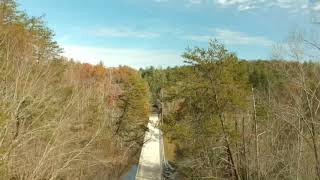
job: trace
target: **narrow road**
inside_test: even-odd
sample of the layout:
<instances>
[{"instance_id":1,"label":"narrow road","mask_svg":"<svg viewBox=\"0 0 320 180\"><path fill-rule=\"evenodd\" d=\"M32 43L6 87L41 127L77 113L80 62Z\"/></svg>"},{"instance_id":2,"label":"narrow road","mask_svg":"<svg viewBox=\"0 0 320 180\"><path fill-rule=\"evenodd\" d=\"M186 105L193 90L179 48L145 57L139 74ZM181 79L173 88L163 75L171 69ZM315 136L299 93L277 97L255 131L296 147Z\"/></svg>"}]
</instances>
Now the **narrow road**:
<instances>
[{"instance_id":1,"label":"narrow road","mask_svg":"<svg viewBox=\"0 0 320 180\"><path fill-rule=\"evenodd\" d=\"M162 174L162 150L162 139L161 135L160 130L156 127L159 122L159 119L157 115L152 115L149 119L149 123L148 125L149 131L146 132L144 140L145 142L142 148L141 154L140 156L138 168L136 176L136 180L161 180Z\"/></svg>"}]
</instances>

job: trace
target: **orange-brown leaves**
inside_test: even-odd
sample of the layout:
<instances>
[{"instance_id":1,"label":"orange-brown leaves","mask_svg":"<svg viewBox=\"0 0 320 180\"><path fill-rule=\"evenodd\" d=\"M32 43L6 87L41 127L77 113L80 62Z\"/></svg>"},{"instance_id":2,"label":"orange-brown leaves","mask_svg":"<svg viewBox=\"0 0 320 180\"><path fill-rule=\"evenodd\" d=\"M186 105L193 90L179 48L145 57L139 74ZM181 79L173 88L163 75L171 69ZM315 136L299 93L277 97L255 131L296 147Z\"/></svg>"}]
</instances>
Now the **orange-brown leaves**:
<instances>
[{"instance_id":1,"label":"orange-brown leaves","mask_svg":"<svg viewBox=\"0 0 320 180\"><path fill-rule=\"evenodd\" d=\"M101 82L105 80L106 78L106 71L107 71L105 67L102 65L97 65L94 67L93 76L97 81Z\"/></svg>"},{"instance_id":2,"label":"orange-brown leaves","mask_svg":"<svg viewBox=\"0 0 320 180\"><path fill-rule=\"evenodd\" d=\"M81 65L80 68L80 80L82 81L90 79L92 77L93 73L94 70L92 65L85 63Z\"/></svg>"}]
</instances>

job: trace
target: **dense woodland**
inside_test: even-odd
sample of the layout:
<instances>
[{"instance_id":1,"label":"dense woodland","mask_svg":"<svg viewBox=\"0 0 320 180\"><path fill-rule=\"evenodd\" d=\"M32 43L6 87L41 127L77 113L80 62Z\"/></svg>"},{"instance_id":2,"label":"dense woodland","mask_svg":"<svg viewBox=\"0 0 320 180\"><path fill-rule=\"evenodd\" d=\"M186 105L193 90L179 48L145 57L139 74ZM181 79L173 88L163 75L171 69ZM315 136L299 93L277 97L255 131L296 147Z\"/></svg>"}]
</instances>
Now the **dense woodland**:
<instances>
[{"instance_id":1,"label":"dense woodland","mask_svg":"<svg viewBox=\"0 0 320 180\"><path fill-rule=\"evenodd\" d=\"M76 179L118 179L138 160L148 120L150 104L162 105L163 123L160 127L168 141L166 145L173 146L171 162L177 171L177 179L234 179L238 180L301 179L305 180L320 179L319 135L320 131L320 64L316 61L305 61L311 54L316 57L320 49L317 42L306 38L298 33L294 33L284 48L276 47L274 59L269 61L261 60L250 61L238 59L236 54L228 51L222 44L215 40L210 41L207 48L190 48L182 55L185 60L184 66L163 69L151 67L137 71L129 67L108 68L103 63L92 65L69 60L61 56L62 50L54 40L54 34L46 25L41 18L28 16L25 12L19 11L14 0L0 0L0 180L20 180L25 179L40 180L59 179L63 180ZM283 61L284 57L290 57L291 61ZM314 49L306 53L305 49Z\"/></svg>"},{"instance_id":2,"label":"dense woodland","mask_svg":"<svg viewBox=\"0 0 320 180\"><path fill-rule=\"evenodd\" d=\"M301 34L296 33L288 44L288 48L283 53L295 58L291 61L275 60L265 61L261 60L253 61L239 60L235 54L227 51L223 45L216 41L211 41L207 49L199 48L187 49L183 55L186 65L181 67L162 69L149 68L140 70L143 76L149 83L153 101L162 104L164 121L162 128L171 145L174 144L174 158L169 159L175 166L179 174L179 179L309 179L320 179L319 139L320 119L319 109L320 105L320 64L316 62L302 62L304 52L298 47L318 48L317 44L302 38Z\"/></svg>"},{"instance_id":3,"label":"dense woodland","mask_svg":"<svg viewBox=\"0 0 320 180\"><path fill-rule=\"evenodd\" d=\"M29 17L23 12L17 10L16 3L11 0L0 0L0 180L18 180L27 179L33 180L56 179L118 179L126 172L130 165L136 163L139 155L148 118L149 106L148 86L137 71L128 67L107 68L102 64L97 65L83 64L67 60L59 55L62 50L54 40L54 34L45 24L41 18Z\"/></svg>"}]
</instances>

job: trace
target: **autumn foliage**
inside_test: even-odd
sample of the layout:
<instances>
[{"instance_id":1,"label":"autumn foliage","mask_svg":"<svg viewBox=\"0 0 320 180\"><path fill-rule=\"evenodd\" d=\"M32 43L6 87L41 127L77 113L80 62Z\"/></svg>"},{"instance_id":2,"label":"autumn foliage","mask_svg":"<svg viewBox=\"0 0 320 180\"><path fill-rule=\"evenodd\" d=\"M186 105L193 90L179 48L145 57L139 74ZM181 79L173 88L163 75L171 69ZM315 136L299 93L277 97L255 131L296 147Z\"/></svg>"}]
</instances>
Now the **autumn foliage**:
<instances>
[{"instance_id":1,"label":"autumn foliage","mask_svg":"<svg viewBox=\"0 0 320 180\"><path fill-rule=\"evenodd\" d=\"M29 17L23 12L17 10L15 2L11 0L0 0L0 179L32 179L36 180L53 179L119 179L138 158L140 149L143 143L143 136L148 119L149 98L147 86L136 70L125 67L113 68L107 68L102 64L94 65L70 61L60 56L61 49L53 39L53 32L45 26L41 18Z\"/></svg>"}]
</instances>

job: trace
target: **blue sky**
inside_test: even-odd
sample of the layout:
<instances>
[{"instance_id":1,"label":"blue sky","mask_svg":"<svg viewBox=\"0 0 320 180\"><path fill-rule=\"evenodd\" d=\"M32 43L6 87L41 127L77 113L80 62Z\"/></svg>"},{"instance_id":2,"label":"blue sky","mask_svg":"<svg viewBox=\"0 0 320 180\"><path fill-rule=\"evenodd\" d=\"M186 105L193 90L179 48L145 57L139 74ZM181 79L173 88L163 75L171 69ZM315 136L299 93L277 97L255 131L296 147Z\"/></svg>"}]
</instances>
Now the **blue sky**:
<instances>
[{"instance_id":1,"label":"blue sky","mask_svg":"<svg viewBox=\"0 0 320 180\"><path fill-rule=\"evenodd\" d=\"M224 43L229 50L235 52L239 58L252 59L267 59L271 57L271 51L273 44L284 42L290 31L297 28L305 30L316 28L312 23L320 9L320 3L316 0L18 0L21 9L26 11L29 15L38 16L45 14L45 20L50 28L56 33L56 39L65 51L64 55L81 61L95 64L102 60L106 66L129 65L136 68L148 66L167 66L180 65L183 61L180 56L186 48L195 46L206 47L208 40L215 38Z\"/></svg>"}]
</instances>

